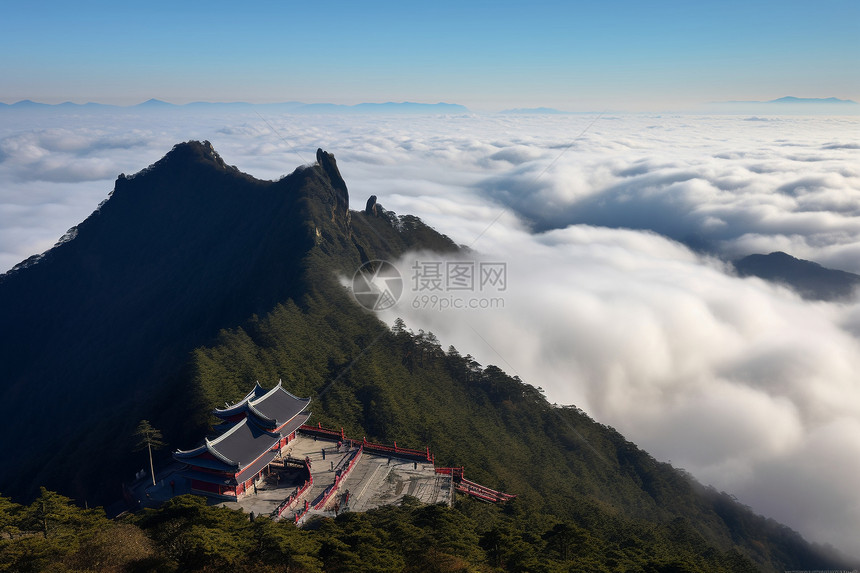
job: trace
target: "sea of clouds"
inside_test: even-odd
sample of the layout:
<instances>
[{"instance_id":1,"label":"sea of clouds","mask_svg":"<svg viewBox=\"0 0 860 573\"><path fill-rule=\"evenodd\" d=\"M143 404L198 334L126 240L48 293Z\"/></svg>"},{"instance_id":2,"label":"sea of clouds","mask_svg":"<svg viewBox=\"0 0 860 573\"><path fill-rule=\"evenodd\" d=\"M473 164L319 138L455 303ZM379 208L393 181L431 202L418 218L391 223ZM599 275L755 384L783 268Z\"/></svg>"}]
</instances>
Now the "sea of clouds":
<instances>
[{"instance_id":1,"label":"sea of clouds","mask_svg":"<svg viewBox=\"0 0 860 573\"><path fill-rule=\"evenodd\" d=\"M734 277L726 259L780 250L836 268L860 273L860 119L855 117L643 115L487 116L294 116L176 110L154 113L113 110L104 113L6 110L0 123L0 272L45 249L107 197L119 172L134 173L161 158L175 142L208 139L227 162L260 178L274 179L314 159L317 146L335 154L357 210L372 193L387 210L414 214L472 250L461 260L506 264L506 289L491 293L503 302L494 309L452 311L415 303L422 294L412 282L415 261L439 261L439 256L418 252L396 262L407 287L398 305L380 314L389 323L400 315L411 329L432 330L446 347L450 344L484 364L494 364L545 390L550 402L578 405L600 422L613 426L646 450L814 539L852 552L860 532L860 497L855 492L860 456L860 304L806 302L787 289L757 280ZM477 288L470 294L474 299L490 296Z\"/></svg>"}]
</instances>

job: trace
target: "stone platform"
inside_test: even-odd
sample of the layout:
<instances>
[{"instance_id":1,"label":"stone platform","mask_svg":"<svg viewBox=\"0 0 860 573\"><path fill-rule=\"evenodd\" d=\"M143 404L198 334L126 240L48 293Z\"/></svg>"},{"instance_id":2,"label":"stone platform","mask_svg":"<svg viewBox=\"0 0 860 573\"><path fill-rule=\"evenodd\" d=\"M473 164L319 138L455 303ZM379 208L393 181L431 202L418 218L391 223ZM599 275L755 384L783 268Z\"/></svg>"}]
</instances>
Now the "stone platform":
<instances>
[{"instance_id":1,"label":"stone platform","mask_svg":"<svg viewBox=\"0 0 860 573\"><path fill-rule=\"evenodd\" d=\"M346 490L350 493L348 507L340 508L352 511L365 511L384 505L397 503L406 495L415 496L424 503L451 503L451 477L436 474L432 463L423 463L396 457L371 454L365 452L342 483L338 492L324 510L311 510L302 522L316 515L335 516L334 504L343 502ZM281 519L293 519L297 510L307 501L312 505L334 481L338 470L344 468L358 448L349 449L345 444L338 450L336 441L300 435L288 447L288 455L293 458L310 460L313 485L299 500L294 509L287 510L282 514ZM256 493L249 493L236 502L222 502L222 505L258 515L268 515L301 484L300 472L294 472L295 477L291 478L288 471L280 472L280 479L270 476L263 485L257 487Z\"/></svg>"}]
</instances>

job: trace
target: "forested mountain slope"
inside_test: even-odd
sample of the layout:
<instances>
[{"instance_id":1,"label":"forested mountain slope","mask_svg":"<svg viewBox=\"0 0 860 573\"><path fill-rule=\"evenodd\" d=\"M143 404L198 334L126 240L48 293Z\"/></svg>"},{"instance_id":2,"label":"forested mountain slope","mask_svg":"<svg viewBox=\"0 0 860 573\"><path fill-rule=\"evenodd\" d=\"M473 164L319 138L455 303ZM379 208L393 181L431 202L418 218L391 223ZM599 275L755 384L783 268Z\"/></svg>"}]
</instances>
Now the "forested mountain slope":
<instances>
[{"instance_id":1,"label":"forested mountain slope","mask_svg":"<svg viewBox=\"0 0 860 573\"><path fill-rule=\"evenodd\" d=\"M579 558L581 567L610 570L740 570L823 569L842 565L784 526L756 515L725 494L705 488L575 408L554 406L533 386L439 344L430 333L414 333L400 323L393 331L355 303L340 281L368 260L395 258L410 249L456 252L456 245L412 216L399 217L379 207L376 214L350 211L347 188L331 155L319 150L316 162L276 182L259 181L225 164L207 142L178 144L164 159L133 177L120 177L110 200L78 227L74 238L0 278L0 322L8 325L0 358L7 366L0 397L15 407L1 421L3 433L21 438L3 441L0 453L16 470L3 472L0 491L26 502L40 484L90 503L115 499L121 480L140 466L131 451L133 427L144 417L163 430L171 449L191 447L209 427L212 407L243 397L255 379L270 387L280 379L293 394L313 397L313 420L370 439L416 447L430 446L440 465L465 465L469 478L520 496L506 511L465 502L455 510L392 509L343 518L321 529L320 561L301 562L307 570L336 570L338 552L364 560L372 548L400 554L405 568L415 557L396 535L413 540L452 520L466 533L461 545L439 541L439 552L467 565L525 570L563 570ZM166 567L194 568L169 552L170 539L159 537L161 524L172 519L204 529L226 520L214 529L236 537L226 545L237 549L228 565L266 563L241 537L257 526L181 499L135 523L149 533ZM401 522L416 528L404 535Z\"/></svg>"}]
</instances>

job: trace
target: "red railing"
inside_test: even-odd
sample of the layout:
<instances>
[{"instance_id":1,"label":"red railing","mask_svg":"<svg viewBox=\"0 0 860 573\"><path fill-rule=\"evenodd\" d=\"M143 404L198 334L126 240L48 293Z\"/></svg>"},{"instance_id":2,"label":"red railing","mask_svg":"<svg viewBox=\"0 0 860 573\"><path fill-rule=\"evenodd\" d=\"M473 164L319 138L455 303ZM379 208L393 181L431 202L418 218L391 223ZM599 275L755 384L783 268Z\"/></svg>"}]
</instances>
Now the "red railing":
<instances>
[{"instance_id":1,"label":"red railing","mask_svg":"<svg viewBox=\"0 0 860 573\"><path fill-rule=\"evenodd\" d=\"M393 446L369 442L365 439L361 439L361 443L367 451L378 452L385 454L392 454L399 457L418 458L422 461L434 462L434 458L429 451L429 447L421 450L399 447L395 441ZM331 439L335 439L342 442L359 442L345 436L343 429L335 430L324 428L318 422L318 426L303 425L298 429L310 435Z\"/></svg>"},{"instance_id":2,"label":"red railing","mask_svg":"<svg viewBox=\"0 0 860 573\"><path fill-rule=\"evenodd\" d=\"M334 483L325 490L319 502L314 505L314 509L322 509L328 501L338 490L341 484L352 470L360 458L363 452L363 446L361 446L352 458L346 468L341 471L341 473L336 476Z\"/></svg>"},{"instance_id":3,"label":"red railing","mask_svg":"<svg viewBox=\"0 0 860 573\"><path fill-rule=\"evenodd\" d=\"M388 454L393 454L399 457L416 457L423 461L433 462L433 459L429 452L429 448L425 451L400 447L395 442L394 446L390 446L363 441L364 448L370 451Z\"/></svg>"},{"instance_id":4,"label":"red railing","mask_svg":"<svg viewBox=\"0 0 860 573\"><path fill-rule=\"evenodd\" d=\"M319 435L319 436L335 438L341 440L345 439L342 428L340 431L323 428L320 424L313 426L305 424L300 426L299 430L313 435Z\"/></svg>"},{"instance_id":5,"label":"red railing","mask_svg":"<svg viewBox=\"0 0 860 573\"><path fill-rule=\"evenodd\" d=\"M461 477L460 482L455 485L455 489L460 492L464 493L483 500L495 503L507 501L516 497L515 495L503 493L481 485Z\"/></svg>"},{"instance_id":6,"label":"red railing","mask_svg":"<svg viewBox=\"0 0 860 573\"><path fill-rule=\"evenodd\" d=\"M307 514L310 508L309 502L305 500L305 504L303 508L303 509L296 513L295 517L294 519L296 524Z\"/></svg>"},{"instance_id":7,"label":"red railing","mask_svg":"<svg viewBox=\"0 0 860 573\"><path fill-rule=\"evenodd\" d=\"M464 467L449 467L445 468L435 468L435 473L440 474L447 475L451 475L456 478L462 479L464 474Z\"/></svg>"},{"instance_id":8,"label":"red railing","mask_svg":"<svg viewBox=\"0 0 860 573\"><path fill-rule=\"evenodd\" d=\"M464 476L464 467L449 467L447 468L435 468L436 474L450 475L456 491L490 502L497 503L507 501L516 497L516 495L508 494L494 490L466 479Z\"/></svg>"},{"instance_id":9,"label":"red railing","mask_svg":"<svg viewBox=\"0 0 860 573\"><path fill-rule=\"evenodd\" d=\"M291 508L296 501L313 485L313 478L311 475L308 480L306 480L301 488L299 488L284 500L272 513L272 517L279 518L284 511Z\"/></svg>"},{"instance_id":10,"label":"red railing","mask_svg":"<svg viewBox=\"0 0 860 573\"><path fill-rule=\"evenodd\" d=\"M294 458L287 458L287 462L297 463L298 462L303 464L307 474L307 478L302 486L298 488L280 503L271 514L273 518L279 518L283 512L292 507L295 502L313 485L313 477L310 470L310 467L307 461L301 461Z\"/></svg>"},{"instance_id":11,"label":"red railing","mask_svg":"<svg viewBox=\"0 0 860 573\"><path fill-rule=\"evenodd\" d=\"M337 490L340 484L364 450L371 452L415 459L435 463L435 458L429 451L429 446L425 451L399 447L395 441L393 446L368 442L363 438L359 452L350 463L345 473L337 477L335 483L324 491L318 503L314 504L314 509L321 509L330 498ZM452 480L455 490L479 499L495 503L507 501L517 496L500 492L465 479L464 474L464 467L433 468L437 474L448 475L452 476ZM334 439L340 442L357 442L346 437L342 428L338 431L324 428L320 424L316 426L304 425L298 429L302 432L327 439Z\"/></svg>"}]
</instances>

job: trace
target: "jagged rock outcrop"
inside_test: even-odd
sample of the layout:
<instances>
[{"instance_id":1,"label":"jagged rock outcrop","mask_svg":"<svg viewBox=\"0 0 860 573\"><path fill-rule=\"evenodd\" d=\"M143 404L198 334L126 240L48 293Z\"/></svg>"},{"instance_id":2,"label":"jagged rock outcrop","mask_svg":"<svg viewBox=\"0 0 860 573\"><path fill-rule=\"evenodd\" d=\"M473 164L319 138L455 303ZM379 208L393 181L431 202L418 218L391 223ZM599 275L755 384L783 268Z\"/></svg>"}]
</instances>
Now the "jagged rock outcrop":
<instances>
[{"instance_id":1,"label":"jagged rock outcrop","mask_svg":"<svg viewBox=\"0 0 860 573\"><path fill-rule=\"evenodd\" d=\"M368 199L366 204L365 211L366 215L378 216L377 209L377 195L371 195Z\"/></svg>"},{"instance_id":2,"label":"jagged rock outcrop","mask_svg":"<svg viewBox=\"0 0 860 573\"><path fill-rule=\"evenodd\" d=\"M337 222L342 221L347 229L350 223L349 200L348 189L338 169L335 158L333 155L319 148L316 155L318 166L323 176L334 191L334 193L329 204L331 209L331 218L332 222Z\"/></svg>"}]
</instances>

